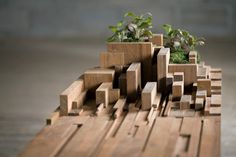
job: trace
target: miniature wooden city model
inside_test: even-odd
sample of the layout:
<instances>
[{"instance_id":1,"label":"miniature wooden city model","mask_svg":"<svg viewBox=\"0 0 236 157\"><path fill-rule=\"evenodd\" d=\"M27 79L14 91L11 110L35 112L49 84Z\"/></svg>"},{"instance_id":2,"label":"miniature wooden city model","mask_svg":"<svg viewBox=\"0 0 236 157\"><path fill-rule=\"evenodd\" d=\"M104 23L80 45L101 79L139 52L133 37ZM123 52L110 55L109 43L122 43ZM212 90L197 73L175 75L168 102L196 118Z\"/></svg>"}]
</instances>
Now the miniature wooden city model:
<instances>
[{"instance_id":1,"label":"miniature wooden city model","mask_svg":"<svg viewBox=\"0 0 236 157\"><path fill-rule=\"evenodd\" d=\"M163 34L157 34L148 42L113 42L107 43L107 52L100 53L100 66L86 71L65 90L60 96L60 105L47 120L47 125L26 148L20 156L48 156L64 156L68 157L75 156L109 157L132 156L154 157L185 156L193 157L200 156L210 156L215 157L220 156L221 91L221 82L222 76L221 69L213 68L203 62L197 64L196 52L191 51L189 55L190 64L169 64L170 53L170 49L163 46Z\"/></svg>"}]
</instances>

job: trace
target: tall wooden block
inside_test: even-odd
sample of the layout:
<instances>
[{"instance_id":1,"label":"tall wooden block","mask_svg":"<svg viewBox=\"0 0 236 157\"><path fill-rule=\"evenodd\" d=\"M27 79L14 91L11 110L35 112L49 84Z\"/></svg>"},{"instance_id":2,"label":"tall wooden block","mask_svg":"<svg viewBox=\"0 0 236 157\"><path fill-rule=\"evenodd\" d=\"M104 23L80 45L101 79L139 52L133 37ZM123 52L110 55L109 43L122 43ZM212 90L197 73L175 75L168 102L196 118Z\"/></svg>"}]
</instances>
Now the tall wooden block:
<instances>
[{"instance_id":1,"label":"tall wooden block","mask_svg":"<svg viewBox=\"0 0 236 157\"><path fill-rule=\"evenodd\" d=\"M202 109L204 105L204 98L196 98L195 103L195 109L198 110Z\"/></svg>"},{"instance_id":2,"label":"tall wooden block","mask_svg":"<svg viewBox=\"0 0 236 157\"><path fill-rule=\"evenodd\" d=\"M109 103L115 103L120 97L120 89L109 89L109 95L108 93L109 97Z\"/></svg>"},{"instance_id":3,"label":"tall wooden block","mask_svg":"<svg viewBox=\"0 0 236 157\"><path fill-rule=\"evenodd\" d=\"M197 73L198 69L197 64L169 64L168 67L168 72L170 73L179 72L183 72L184 74L184 86L191 87L193 83L197 81Z\"/></svg>"},{"instance_id":4,"label":"tall wooden block","mask_svg":"<svg viewBox=\"0 0 236 157\"><path fill-rule=\"evenodd\" d=\"M117 65L124 65L124 53L111 53L103 52L101 53L100 54L100 67L104 68L111 67Z\"/></svg>"},{"instance_id":5,"label":"tall wooden block","mask_svg":"<svg viewBox=\"0 0 236 157\"><path fill-rule=\"evenodd\" d=\"M182 95L180 102L180 110L189 109L190 109L190 105L192 100L192 96L190 95Z\"/></svg>"},{"instance_id":6,"label":"tall wooden block","mask_svg":"<svg viewBox=\"0 0 236 157\"><path fill-rule=\"evenodd\" d=\"M177 82L173 82L172 89L172 99L175 100L180 100L180 99L182 96L184 92L184 85L183 81L175 81Z\"/></svg>"},{"instance_id":7,"label":"tall wooden block","mask_svg":"<svg viewBox=\"0 0 236 157\"><path fill-rule=\"evenodd\" d=\"M113 82L114 78L115 70L111 69L95 68L94 69L90 69L88 70L84 73L84 77L85 89L88 89L90 93L94 94L95 91L101 83L106 82Z\"/></svg>"},{"instance_id":8,"label":"tall wooden block","mask_svg":"<svg viewBox=\"0 0 236 157\"><path fill-rule=\"evenodd\" d=\"M126 73L122 73L119 77L118 81L118 85L120 90L120 94L122 95L126 95L127 93L127 84Z\"/></svg>"},{"instance_id":9,"label":"tall wooden block","mask_svg":"<svg viewBox=\"0 0 236 157\"><path fill-rule=\"evenodd\" d=\"M163 46L163 34L153 34L153 36L150 40L149 38L150 43L151 41L154 45L159 46Z\"/></svg>"},{"instance_id":10,"label":"tall wooden block","mask_svg":"<svg viewBox=\"0 0 236 157\"><path fill-rule=\"evenodd\" d=\"M61 116L65 116L68 115L68 114L72 108L72 102L83 92L85 83L82 75L78 80L74 81L69 87L60 94L60 114Z\"/></svg>"},{"instance_id":11,"label":"tall wooden block","mask_svg":"<svg viewBox=\"0 0 236 157\"><path fill-rule=\"evenodd\" d=\"M157 83L155 82L147 82L147 83L142 91L142 97L141 95L142 103L142 108L143 110L147 110L151 109L151 107L154 102L155 96L156 98L157 87Z\"/></svg>"},{"instance_id":12,"label":"tall wooden block","mask_svg":"<svg viewBox=\"0 0 236 157\"><path fill-rule=\"evenodd\" d=\"M141 69L141 73L145 74L142 78L142 83L144 86L146 82L151 81L152 75L152 58L154 51L154 50L153 46L151 42L111 42L107 44L107 50L109 53L124 52L124 60L125 64L130 64L134 62L141 62L142 66Z\"/></svg>"},{"instance_id":13,"label":"tall wooden block","mask_svg":"<svg viewBox=\"0 0 236 157\"><path fill-rule=\"evenodd\" d=\"M163 92L166 88L166 77L168 72L168 68L170 55L170 49L168 48L161 48L157 56L157 73L158 87L158 91Z\"/></svg>"},{"instance_id":14,"label":"tall wooden block","mask_svg":"<svg viewBox=\"0 0 236 157\"><path fill-rule=\"evenodd\" d=\"M109 103L109 91L112 87L112 83L110 82L105 82L101 84L96 90L96 104L100 104L103 103L105 107L107 107Z\"/></svg>"},{"instance_id":15,"label":"tall wooden block","mask_svg":"<svg viewBox=\"0 0 236 157\"><path fill-rule=\"evenodd\" d=\"M182 72L174 72L174 81L184 81L184 73Z\"/></svg>"},{"instance_id":16,"label":"tall wooden block","mask_svg":"<svg viewBox=\"0 0 236 157\"><path fill-rule=\"evenodd\" d=\"M207 96L210 97L211 95L211 80L209 79L198 79L197 82L197 89L200 90L206 90L207 92Z\"/></svg>"},{"instance_id":17,"label":"tall wooden block","mask_svg":"<svg viewBox=\"0 0 236 157\"><path fill-rule=\"evenodd\" d=\"M141 89L141 64L139 63L132 63L128 69L127 70L126 75L127 75L126 79L127 83L126 82L127 88L127 100L132 102L136 100L138 95L138 90Z\"/></svg>"}]
</instances>

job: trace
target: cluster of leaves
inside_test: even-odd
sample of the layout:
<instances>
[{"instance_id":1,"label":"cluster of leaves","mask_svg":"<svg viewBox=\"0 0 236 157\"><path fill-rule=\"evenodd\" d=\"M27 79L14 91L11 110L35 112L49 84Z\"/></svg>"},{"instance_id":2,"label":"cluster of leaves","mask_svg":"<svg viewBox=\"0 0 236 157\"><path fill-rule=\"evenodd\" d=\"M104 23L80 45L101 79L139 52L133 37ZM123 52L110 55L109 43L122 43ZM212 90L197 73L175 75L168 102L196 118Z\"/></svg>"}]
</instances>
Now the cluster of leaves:
<instances>
[{"instance_id":1,"label":"cluster of leaves","mask_svg":"<svg viewBox=\"0 0 236 157\"><path fill-rule=\"evenodd\" d=\"M165 24L163 27L165 31L164 42L165 40L165 47L169 47L170 49L171 54L170 57L170 62L173 63L188 63L188 56L190 51L196 51L196 46L200 45L200 46L204 45L205 41L203 38L198 38L192 35L188 32L184 30L178 29L173 29L171 25ZM197 60L198 58L198 62L200 62L200 56L198 52Z\"/></svg>"},{"instance_id":2,"label":"cluster of leaves","mask_svg":"<svg viewBox=\"0 0 236 157\"><path fill-rule=\"evenodd\" d=\"M118 25L113 26L109 26L109 28L113 33L113 35L106 40L109 42L134 42L145 41L152 37L152 33L150 29L152 28L152 15L151 13L147 13L143 15L138 16L133 13L129 12L124 15L124 19L121 21L116 24Z\"/></svg>"}]
</instances>

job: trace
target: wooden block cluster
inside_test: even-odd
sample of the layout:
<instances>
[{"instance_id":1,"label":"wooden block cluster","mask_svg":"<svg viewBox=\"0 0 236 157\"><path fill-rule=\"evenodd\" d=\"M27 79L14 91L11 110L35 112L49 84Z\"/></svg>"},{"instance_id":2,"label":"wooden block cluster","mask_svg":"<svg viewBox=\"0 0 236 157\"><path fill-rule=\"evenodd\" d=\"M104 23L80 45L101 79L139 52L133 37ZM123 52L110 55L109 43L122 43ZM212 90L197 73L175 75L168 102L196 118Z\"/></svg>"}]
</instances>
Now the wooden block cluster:
<instances>
[{"instance_id":1,"label":"wooden block cluster","mask_svg":"<svg viewBox=\"0 0 236 157\"><path fill-rule=\"evenodd\" d=\"M151 109L151 107L154 102L155 96L156 98L157 88L157 83L155 82L147 82L147 83L142 91L142 97L141 95L142 103L142 110L147 110Z\"/></svg>"},{"instance_id":2,"label":"wooden block cluster","mask_svg":"<svg viewBox=\"0 0 236 157\"><path fill-rule=\"evenodd\" d=\"M151 41L154 45L159 46L163 46L163 34L153 34L153 36L150 40L149 38L150 43Z\"/></svg>"},{"instance_id":3,"label":"wooden block cluster","mask_svg":"<svg viewBox=\"0 0 236 157\"><path fill-rule=\"evenodd\" d=\"M192 64L197 64L197 52L195 51L190 51L189 56L189 62Z\"/></svg>"},{"instance_id":4,"label":"wooden block cluster","mask_svg":"<svg viewBox=\"0 0 236 157\"><path fill-rule=\"evenodd\" d=\"M88 89L90 93L95 93L95 91L101 83L106 82L113 82L115 73L115 70L111 69L95 68L91 69L90 69L86 71L85 70L84 77L84 81L85 89Z\"/></svg>"},{"instance_id":5,"label":"wooden block cluster","mask_svg":"<svg viewBox=\"0 0 236 157\"><path fill-rule=\"evenodd\" d=\"M165 85L166 87L166 78L168 73L168 69L170 54L170 49L168 48L161 48L157 56L157 73L158 87L158 91L162 92L166 89Z\"/></svg>"},{"instance_id":6,"label":"wooden block cluster","mask_svg":"<svg viewBox=\"0 0 236 157\"><path fill-rule=\"evenodd\" d=\"M192 100L192 96L190 95L182 95L180 102L180 110L189 109L190 109L190 105Z\"/></svg>"},{"instance_id":7,"label":"wooden block cluster","mask_svg":"<svg viewBox=\"0 0 236 157\"><path fill-rule=\"evenodd\" d=\"M104 107L108 107L109 103L109 90L112 89L112 83L110 82L105 82L101 84L96 90L96 104L104 104Z\"/></svg>"},{"instance_id":8,"label":"wooden block cluster","mask_svg":"<svg viewBox=\"0 0 236 157\"><path fill-rule=\"evenodd\" d=\"M100 54L100 67L105 68L111 67L117 65L123 65L125 64L124 59L124 53L111 53L103 52L101 53Z\"/></svg>"},{"instance_id":9,"label":"wooden block cluster","mask_svg":"<svg viewBox=\"0 0 236 157\"><path fill-rule=\"evenodd\" d=\"M81 94L84 90L85 82L83 76L81 76L78 80L74 81L69 87L60 94L60 114L61 116L65 116L68 115L68 114L72 108L72 104L74 100L75 101L78 97L80 97Z\"/></svg>"},{"instance_id":10,"label":"wooden block cluster","mask_svg":"<svg viewBox=\"0 0 236 157\"><path fill-rule=\"evenodd\" d=\"M172 87L172 99L175 100L180 100L182 96L184 93L184 82L182 81L174 81Z\"/></svg>"},{"instance_id":11,"label":"wooden block cluster","mask_svg":"<svg viewBox=\"0 0 236 157\"><path fill-rule=\"evenodd\" d=\"M138 96L138 90L141 89L141 64L139 63L132 63L127 70L126 74L126 78L127 84L126 82L127 90L127 100L131 102L136 100Z\"/></svg>"}]
</instances>

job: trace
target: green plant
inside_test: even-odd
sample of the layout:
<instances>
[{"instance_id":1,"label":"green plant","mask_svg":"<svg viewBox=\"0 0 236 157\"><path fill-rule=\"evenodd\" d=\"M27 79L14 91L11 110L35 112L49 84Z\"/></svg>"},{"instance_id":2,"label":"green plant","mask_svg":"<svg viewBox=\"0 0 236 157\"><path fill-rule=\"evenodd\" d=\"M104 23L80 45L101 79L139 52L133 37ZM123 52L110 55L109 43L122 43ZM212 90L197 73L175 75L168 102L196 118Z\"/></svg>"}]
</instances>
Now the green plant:
<instances>
[{"instance_id":1,"label":"green plant","mask_svg":"<svg viewBox=\"0 0 236 157\"><path fill-rule=\"evenodd\" d=\"M200 45L200 46L204 45L205 41L205 39L196 37L192 35L187 31L179 29L173 29L171 25L165 24L163 27L165 32L164 39L165 44L164 42L165 47L169 47L171 55L170 56L170 62L173 63L188 63L188 56L190 51L196 51L196 46ZM200 57L199 53L196 54L198 55L197 58L198 62L200 62Z\"/></svg>"},{"instance_id":2,"label":"green plant","mask_svg":"<svg viewBox=\"0 0 236 157\"><path fill-rule=\"evenodd\" d=\"M124 15L124 19L121 21L116 24L118 25L113 26L109 26L109 28L113 33L113 35L106 40L109 42L134 42L145 41L150 38L152 37L152 33L150 29L152 28L152 14L150 13L148 13L138 16L133 13L129 12Z\"/></svg>"}]
</instances>

